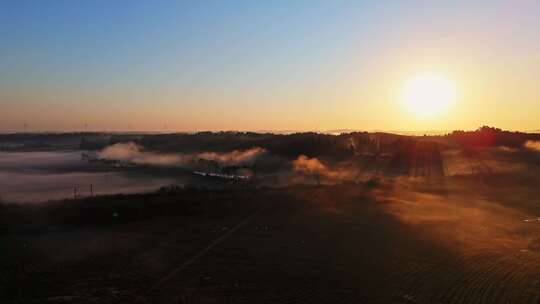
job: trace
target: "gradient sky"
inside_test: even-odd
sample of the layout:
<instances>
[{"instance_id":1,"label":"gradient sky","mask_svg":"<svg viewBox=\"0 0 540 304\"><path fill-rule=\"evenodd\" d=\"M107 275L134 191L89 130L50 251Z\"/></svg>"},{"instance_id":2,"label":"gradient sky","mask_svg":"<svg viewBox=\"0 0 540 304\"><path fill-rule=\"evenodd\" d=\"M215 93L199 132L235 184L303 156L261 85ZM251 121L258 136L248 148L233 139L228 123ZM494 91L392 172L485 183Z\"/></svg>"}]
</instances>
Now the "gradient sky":
<instances>
[{"instance_id":1,"label":"gradient sky","mask_svg":"<svg viewBox=\"0 0 540 304\"><path fill-rule=\"evenodd\" d=\"M0 2L0 131L21 130L25 121L31 130L81 130L87 122L89 130L322 130L341 129L388 130L432 130L473 129L482 125L525 130L540 129L540 1L531 0L483 1L263 1L123 1L111 0L75 1L8 0ZM398 88L413 75L423 71L436 71L454 82L458 92L458 100L449 110L433 117L419 118L408 112L398 100Z\"/></svg>"}]
</instances>

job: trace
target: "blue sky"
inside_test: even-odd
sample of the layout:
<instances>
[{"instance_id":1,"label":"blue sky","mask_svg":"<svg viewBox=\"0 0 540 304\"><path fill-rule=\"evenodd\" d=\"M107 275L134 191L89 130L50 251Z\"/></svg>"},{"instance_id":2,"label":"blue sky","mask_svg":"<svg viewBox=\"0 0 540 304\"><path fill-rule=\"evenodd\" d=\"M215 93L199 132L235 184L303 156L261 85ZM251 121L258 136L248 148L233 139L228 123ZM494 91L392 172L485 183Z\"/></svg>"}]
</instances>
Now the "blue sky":
<instances>
[{"instance_id":1,"label":"blue sky","mask_svg":"<svg viewBox=\"0 0 540 304\"><path fill-rule=\"evenodd\" d=\"M387 113L396 107L388 97L406 74L429 67L454 75L458 82L472 71L483 71L475 78L476 84L467 83L462 87L480 100L489 99L488 87L507 80L503 77L493 79L493 73L513 72L515 79L525 78L525 85L500 93L507 98L525 98L526 107L536 106L538 94L529 82L538 61L540 14L539 5L531 1L345 1L28 1L3 1L0 7L0 106L11 115L0 124L0 129L18 129L24 121L32 121L37 129L76 129L84 120L97 129L125 129L127 121L135 121L139 129L161 129L165 123L175 130L224 129L316 129L323 128L403 129L433 127L437 128L474 127L478 120L459 121L450 117L434 122L395 120L402 112ZM498 118L488 113L481 121L516 128L518 111L513 118ZM67 118L60 115L53 108L74 114ZM515 96L520 89L524 96Z\"/></svg>"}]
</instances>

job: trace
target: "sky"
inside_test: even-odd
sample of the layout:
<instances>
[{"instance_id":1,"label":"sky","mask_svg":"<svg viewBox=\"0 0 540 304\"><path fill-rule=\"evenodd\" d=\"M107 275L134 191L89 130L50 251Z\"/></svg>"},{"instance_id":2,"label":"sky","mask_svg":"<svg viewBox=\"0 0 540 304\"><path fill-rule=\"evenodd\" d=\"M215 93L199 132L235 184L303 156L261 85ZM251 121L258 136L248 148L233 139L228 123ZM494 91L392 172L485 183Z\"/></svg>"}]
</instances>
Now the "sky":
<instances>
[{"instance_id":1,"label":"sky","mask_svg":"<svg viewBox=\"0 0 540 304\"><path fill-rule=\"evenodd\" d=\"M514 130L540 130L540 1L531 0L449 1L301 1L187 1L53 0L47 1L7 0L0 2L0 131L22 131L25 123L28 131L107 130L115 131L286 130L330 130L341 129L406 131L472 129L485 125ZM427 71L441 75L455 86L456 100L441 112L427 116L414 115L402 102L401 87L416 75Z\"/></svg>"}]
</instances>

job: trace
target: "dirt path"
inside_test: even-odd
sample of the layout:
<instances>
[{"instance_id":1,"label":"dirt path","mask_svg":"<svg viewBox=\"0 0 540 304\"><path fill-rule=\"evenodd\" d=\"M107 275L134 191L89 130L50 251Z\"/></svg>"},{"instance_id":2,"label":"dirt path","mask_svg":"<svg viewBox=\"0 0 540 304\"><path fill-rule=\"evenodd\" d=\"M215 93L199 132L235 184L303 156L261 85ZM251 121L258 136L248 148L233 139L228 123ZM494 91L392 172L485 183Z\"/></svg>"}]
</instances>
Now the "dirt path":
<instances>
[{"instance_id":1,"label":"dirt path","mask_svg":"<svg viewBox=\"0 0 540 304\"><path fill-rule=\"evenodd\" d=\"M146 296L150 294L160 287L165 284L176 276L182 271L194 263L202 256L215 247L223 242L238 230L246 225L252 221L262 210L262 207L257 210L249 215L231 229L215 240L208 246L199 251L195 255L163 277L161 278L136 299L134 303L139 303L145 301Z\"/></svg>"}]
</instances>

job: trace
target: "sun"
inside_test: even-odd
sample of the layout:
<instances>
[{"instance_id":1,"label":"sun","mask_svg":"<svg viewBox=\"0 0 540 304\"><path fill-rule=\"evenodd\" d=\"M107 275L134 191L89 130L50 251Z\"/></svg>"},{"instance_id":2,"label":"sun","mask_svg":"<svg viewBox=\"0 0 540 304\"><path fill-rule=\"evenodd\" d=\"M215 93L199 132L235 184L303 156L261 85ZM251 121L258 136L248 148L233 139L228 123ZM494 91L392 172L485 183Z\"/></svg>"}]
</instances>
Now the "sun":
<instances>
[{"instance_id":1,"label":"sun","mask_svg":"<svg viewBox=\"0 0 540 304\"><path fill-rule=\"evenodd\" d=\"M416 75L406 82L401 93L401 97L408 111L420 117L432 117L440 114L447 110L450 105L456 101L456 91L454 83L442 75L431 72L425 72Z\"/></svg>"}]
</instances>

